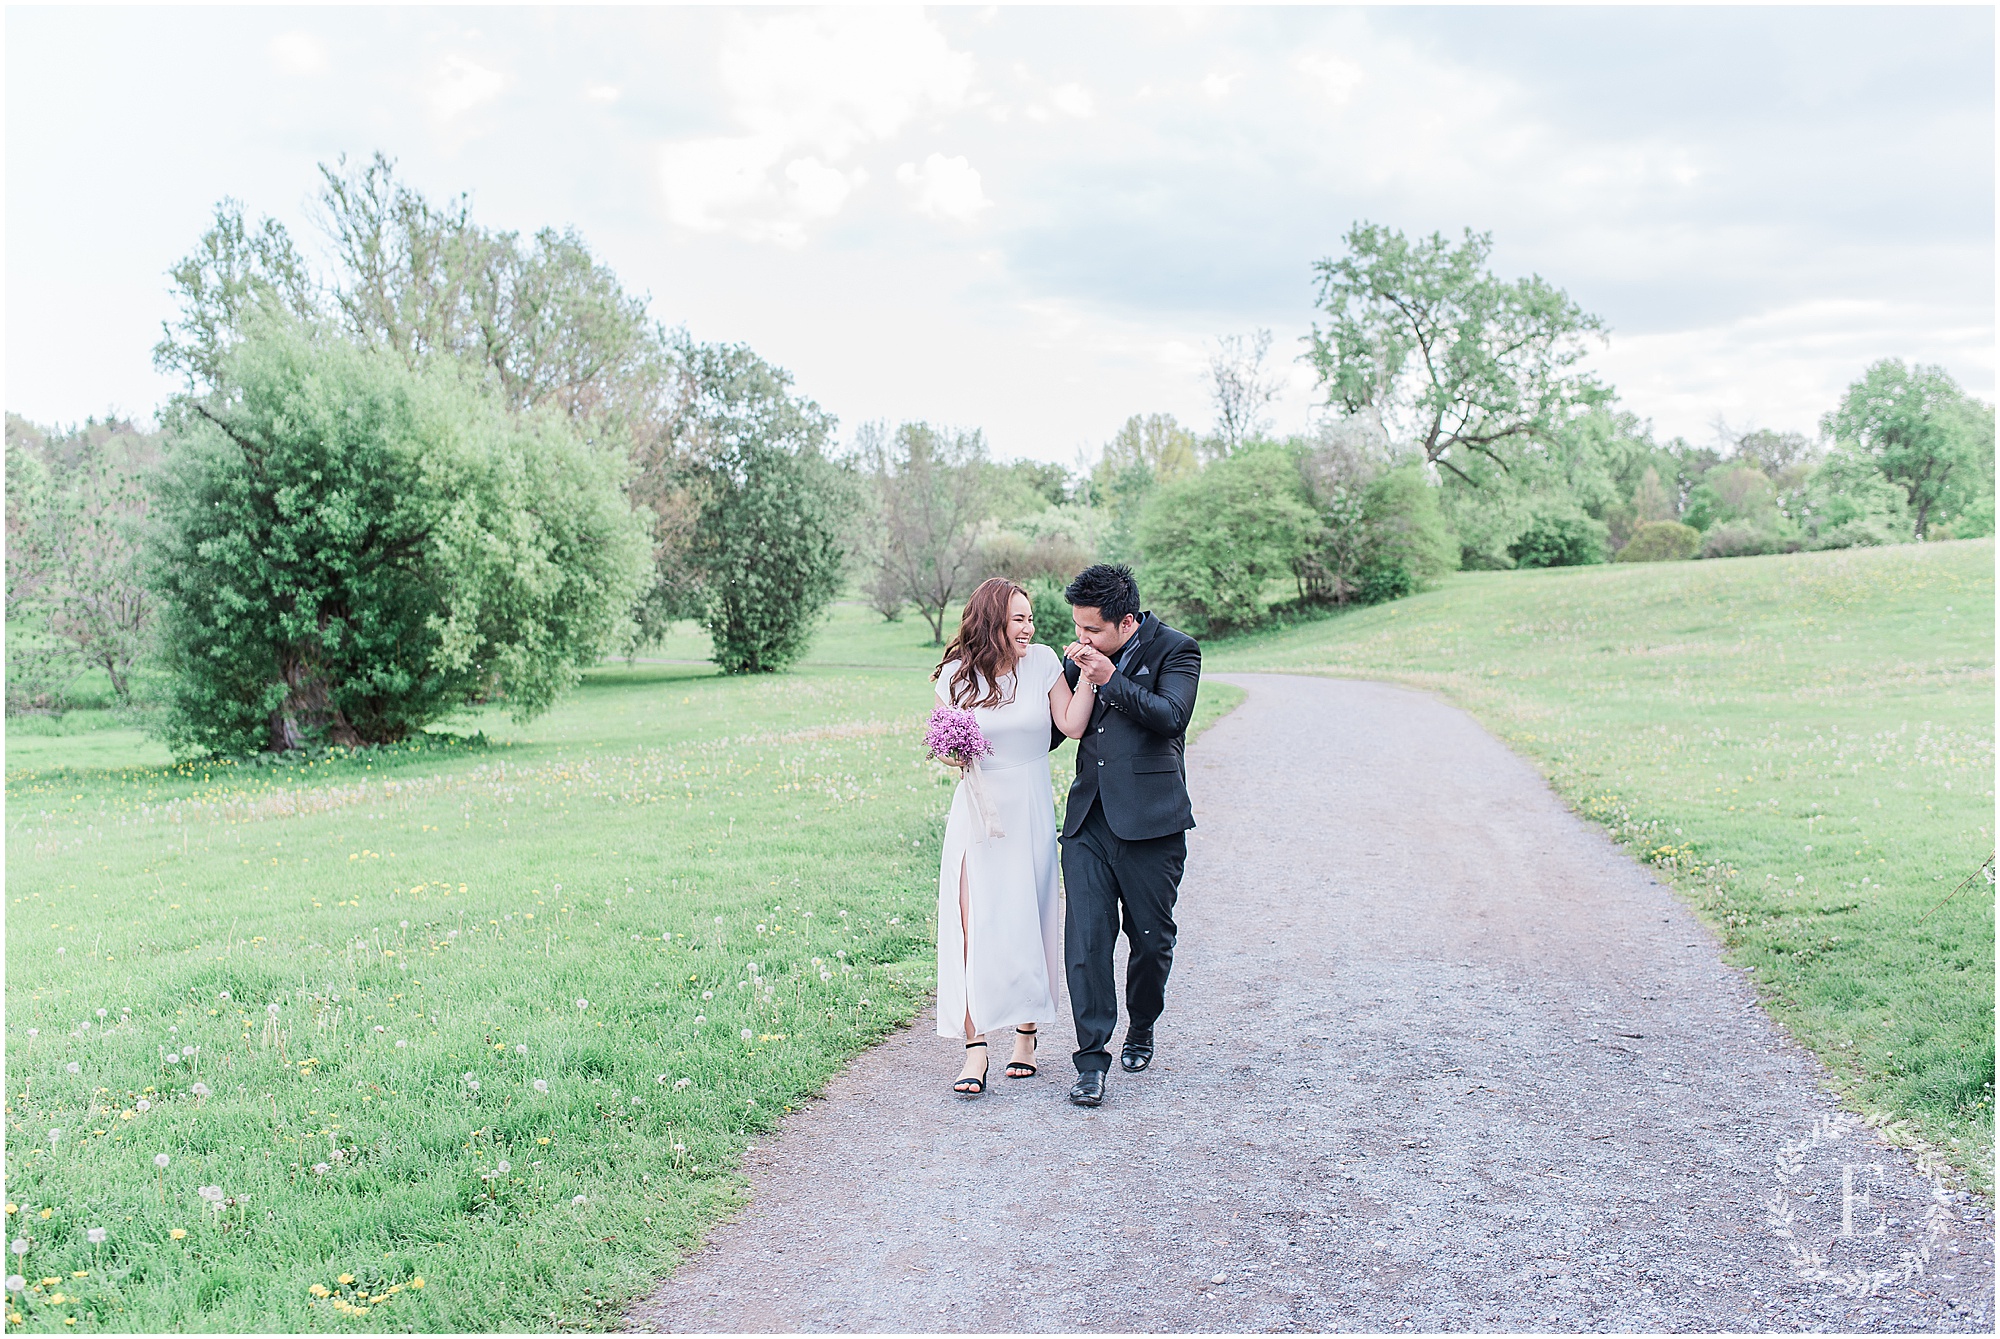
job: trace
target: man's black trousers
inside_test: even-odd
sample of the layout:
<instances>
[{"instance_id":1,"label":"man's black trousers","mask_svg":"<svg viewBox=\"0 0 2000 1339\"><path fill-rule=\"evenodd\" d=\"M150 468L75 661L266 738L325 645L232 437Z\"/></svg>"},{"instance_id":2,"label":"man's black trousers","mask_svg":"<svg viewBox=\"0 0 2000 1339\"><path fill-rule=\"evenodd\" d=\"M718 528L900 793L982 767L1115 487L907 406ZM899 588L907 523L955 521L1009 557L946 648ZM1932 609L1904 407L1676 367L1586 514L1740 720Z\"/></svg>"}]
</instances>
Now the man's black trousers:
<instances>
[{"instance_id":1,"label":"man's black trousers","mask_svg":"<svg viewBox=\"0 0 2000 1339\"><path fill-rule=\"evenodd\" d=\"M1079 1072L1110 1069L1110 1043L1118 1016L1113 954L1121 926L1130 944L1125 985L1129 1032L1148 1038L1164 1006L1164 993L1172 962L1176 931L1173 913L1186 856L1185 833L1138 841L1123 841L1111 831L1096 800L1076 834L1062 841L1062 863L1067 903L1065 930L1066 975L1078 1043L1073 1059Z\"/></svg>"}]
</instances>

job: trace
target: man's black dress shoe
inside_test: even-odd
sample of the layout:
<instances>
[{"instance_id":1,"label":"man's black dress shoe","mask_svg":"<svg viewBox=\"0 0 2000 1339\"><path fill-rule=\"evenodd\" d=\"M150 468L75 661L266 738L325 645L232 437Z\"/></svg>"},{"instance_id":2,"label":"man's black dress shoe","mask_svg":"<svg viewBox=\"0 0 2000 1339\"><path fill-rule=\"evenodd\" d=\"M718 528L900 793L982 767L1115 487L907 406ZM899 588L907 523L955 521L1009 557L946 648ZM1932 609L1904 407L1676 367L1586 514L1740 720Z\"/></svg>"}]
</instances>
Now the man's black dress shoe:
<instances>
[{"instance_id":1,"label":"man's black dress shoe","mask_svg":"<svg viewBox=\"0 0 2000 1339\"><path fill-rule=\"evenodd\" d=\"M1120 1061L1122 1068L1129 1072L1139 1072L1148 1068L1153 1057L1154 1049L1152 1036L1148 1033L1143 1035L1129 1034L1122 1049Z\"/></svg>"},{"instance_id":2,"label":"man's black dress shoe","mask_svg":"<svg viewBox=\"0 0 2000 1339\"><path fill-rule=\"evenodd\" d=\"M1069 1100L1076 1105L1095 1108L1100 1105L1105 1095L1106 1071L1092 1070L1080 1072L1076 1082L1069 1091Z\"/></svg>"}]
</instances>

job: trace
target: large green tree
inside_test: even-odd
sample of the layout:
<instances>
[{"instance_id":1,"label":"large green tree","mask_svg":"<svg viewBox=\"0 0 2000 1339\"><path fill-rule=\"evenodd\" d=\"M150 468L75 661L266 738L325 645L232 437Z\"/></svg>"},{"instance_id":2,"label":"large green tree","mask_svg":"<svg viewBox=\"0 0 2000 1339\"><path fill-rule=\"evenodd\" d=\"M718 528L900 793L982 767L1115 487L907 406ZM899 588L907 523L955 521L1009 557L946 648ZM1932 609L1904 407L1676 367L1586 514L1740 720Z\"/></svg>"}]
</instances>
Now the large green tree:
<instances>
[{"instance_id":1,"label":"large green tree","mask_svg":"<svg viewBox=\"0 0 2000 1339\"><path fill-rule=\"evenodd\" d=\"M1918 539L1927 538L1932 527L1950 519L1993 494L1993 410L1969 398L1942 366L1907 366L1898 359L1885 359L1872 366L1849 388L1839 407L1822 417L1821 430L1841 447L1872 461L1881 474L1903 490Z\"/></svg>"},{"instance_id":2,"label":"large green tree","mask_svg":"<svg viewBox=\"0 0 2000 1339\"><path fill-rule=\"evenodd\" d=\"M500 697L523 719L542 710L614 641L644 573L645 533L619 491L620 461L586 445L558 412L513 413L445 366L413 370L395 355L292 323L256 322L219 359L208 395L180 397L168 410L168 449L155 500L149 547L153 587L160 597L163 657L174 678L166 734L177 747L231 754L332 743L350 746L397 741L481 698Z\"/></svg>"},{"instance_id":3,"label":"large green tree","mask_svg":"<svg viewBox=\"0 0 2000 1339\"><path fill-rule=\"evenodd\" d=\"M791 393L789 376L742 345L699 345L684 341L677 351L687 407L674 423L690 459L699 463L692 487L700 506L691 554L700 619L710 634L715 662L731 674L785 669L805 653L814 627L840 587L846 554L844 538L859 495L851 473L826 456L835 421L811 401Z\"/></svg>"},{"instance_id":4,"label":"large green tree","mask_svg":"<svg viewBox=\"0 0 2000 1339\"><path fill-rule=\"evenodd\" d=\"M1539 275L1506 282L1488 270L1492 236L1468 231L1457 245L1438 234L1413 241L1396 230L1359 222L1346 234L1347 255L1317 261L1318 303L1328 320L1312 327L1309 355L1330 403L1346 417L1372 416L1384 424L1394 442L1419 448L1425 461L1472 484L1474 462L1482 459L1507 472L1520 452L1554 442L1573 418L1610 400L1612 394L1577 366L1604 324Z\"/></svg>"},{"instance_id":5,"label":"large green tree","mask_svg":"<svg viewBox=\"0 0 2000 1339\"><path fill-rule=\"evenodd\" d=\"M1145 503L1135 530L1144 578L1151 592L1197 637L1256 625L1264 619L1263 588L1272 579L1292 575L1314 546L1320 525L1293 453L1277 446L1250 447L1155 490Z\"/></svg>"}]
</instances>

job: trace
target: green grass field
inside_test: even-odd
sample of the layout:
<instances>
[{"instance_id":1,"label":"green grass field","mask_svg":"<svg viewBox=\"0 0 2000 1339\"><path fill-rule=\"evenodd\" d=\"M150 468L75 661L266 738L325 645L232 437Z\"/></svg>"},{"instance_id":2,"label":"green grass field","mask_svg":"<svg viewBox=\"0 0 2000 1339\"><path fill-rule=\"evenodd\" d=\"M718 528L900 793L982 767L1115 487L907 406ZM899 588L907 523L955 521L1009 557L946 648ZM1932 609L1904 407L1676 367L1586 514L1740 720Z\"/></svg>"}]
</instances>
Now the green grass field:
<instances>
[{"instance_id":1,"label":"green grass field","mask_svg":"<svg viewBox=\"0 0 2000 1339\"><path fill-rule=\"evenodd\" d=\"M861 606L842 605L798 674L726 680L698 662L606 666L550 716L521 728L494 714L465 722L491 744L294 766L182 765L104 712L33 723L8 737L7 1180L9 1237L28 1243L14 1325L28 1330L537 1330L610 1327L740 1197L742 1151L855 1053L919 1011L932 984L936 863L949 784L918 745L934 657L916 620L887 626ZM706 643L684 633L656 658L699 661ZM1202 724L1242 696L1215 684L1202 696ZM933 1081L947 1085L959 1058L941 1050Z\"/></svg>"},{"instance_id":2,"label":"green grass field","mask_svg":"<svg viewBox=\"0 0 2000 1339\"><path fill-rule=\"evenodd\" d=\"M1944 902L1994 851L1994 552L1991 540L1703 562L1458 575L1434 593L1208 649L1209 669L1276 669L1394 680L1433 690L1464 707L1544 770L1564 798L1670 877L1754 975L1774 1016L1825 1060L1850 1101L1901 1121L1904 1134L1936 1144L1985 1192L1992 1187L1994 898L1984 877Z\"/></svg>"}]
</instances>

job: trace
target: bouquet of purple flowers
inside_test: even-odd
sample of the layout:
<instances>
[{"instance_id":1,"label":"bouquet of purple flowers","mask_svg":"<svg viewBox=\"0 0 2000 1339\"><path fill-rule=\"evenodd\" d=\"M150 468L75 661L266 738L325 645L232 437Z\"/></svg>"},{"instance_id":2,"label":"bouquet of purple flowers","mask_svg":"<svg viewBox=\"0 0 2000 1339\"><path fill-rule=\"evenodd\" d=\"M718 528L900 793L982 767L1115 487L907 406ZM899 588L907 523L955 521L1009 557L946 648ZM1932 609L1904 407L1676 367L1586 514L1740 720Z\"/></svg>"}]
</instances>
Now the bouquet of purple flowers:
<instances>
[{"instance_id":1,"label":"bouquet of purple flowers","mask_svg":"<svg viewBox=\"0 0 2000 1339\"><path fill-rule=\"evenodd\" d=\"M974 711L941 706L932 711L926 731L925 744L928 756L963 768L974 810L989 837L1003 837L1004 833L997 822L978 767L978 760L993 753L992 744L983 736Z\"/></svg>"}]
</instances>

